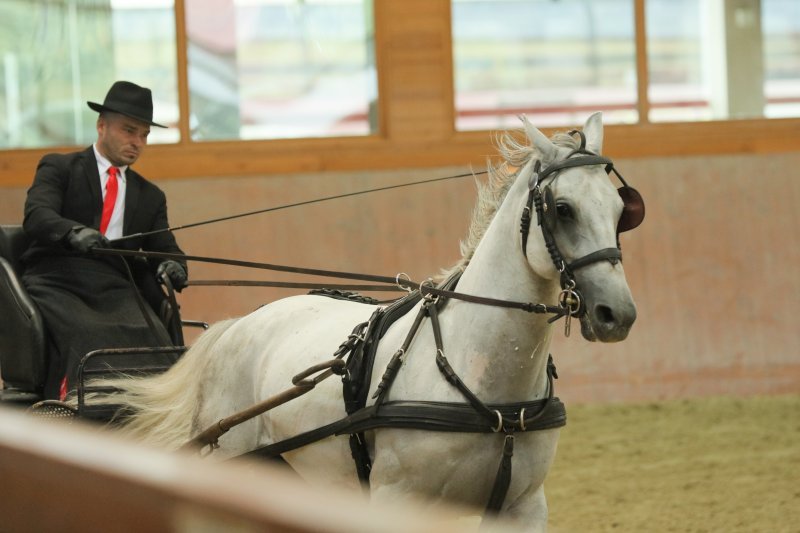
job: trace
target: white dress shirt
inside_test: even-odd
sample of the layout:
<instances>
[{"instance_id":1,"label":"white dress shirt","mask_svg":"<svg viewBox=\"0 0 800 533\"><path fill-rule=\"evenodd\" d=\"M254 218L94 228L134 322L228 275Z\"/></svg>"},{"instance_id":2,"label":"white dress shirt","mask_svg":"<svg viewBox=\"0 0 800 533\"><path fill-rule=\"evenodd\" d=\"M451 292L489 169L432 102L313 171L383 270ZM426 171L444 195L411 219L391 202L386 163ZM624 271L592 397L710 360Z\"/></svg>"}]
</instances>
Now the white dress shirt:
<instances>
[{"instance_id":1,"label":"white dress shirt","mask_svg":"<svg viewBox=\"0 0 800 533\"><path fill-rule=\"evenodd\" d=\"M127 166L118 167L117 179L118 177L118 190L115 205L105 235L110 240L117 239L123 237L123 226L125 205L126 189L126 174ZM98 150L95 143L93 147L100 177L100 182L103 199L105 199L107 186L109 178L108 170L112 165Z\"/></svg>"}]
</instances>

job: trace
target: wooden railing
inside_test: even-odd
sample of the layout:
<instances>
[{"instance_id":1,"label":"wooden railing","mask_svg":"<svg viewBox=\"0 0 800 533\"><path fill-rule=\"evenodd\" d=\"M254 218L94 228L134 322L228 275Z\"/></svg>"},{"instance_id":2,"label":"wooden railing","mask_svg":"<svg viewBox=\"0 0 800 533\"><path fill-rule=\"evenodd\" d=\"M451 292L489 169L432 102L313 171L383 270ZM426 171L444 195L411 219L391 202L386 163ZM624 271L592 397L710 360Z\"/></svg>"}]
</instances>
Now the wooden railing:
<instances>
[{"instance_id":1,"label":"wooden railing","mask_svg":"<svg viewBox=\"0 0 800 533\"><path fill-rule=\"evenodd\" d=\"M476 528L477 520L457 519L453 512L436 512L408 505L388 506L368 505L362 494L314 489L287 470L278 466L240 461L222 462L142 447L124 440L110 432L78 423L36 419L8 408L0 408L0 530L7 532L162 532L204 532L217 531L247 533L260 531L279 532L461 532Z\"/></svg>"}]
</instances>

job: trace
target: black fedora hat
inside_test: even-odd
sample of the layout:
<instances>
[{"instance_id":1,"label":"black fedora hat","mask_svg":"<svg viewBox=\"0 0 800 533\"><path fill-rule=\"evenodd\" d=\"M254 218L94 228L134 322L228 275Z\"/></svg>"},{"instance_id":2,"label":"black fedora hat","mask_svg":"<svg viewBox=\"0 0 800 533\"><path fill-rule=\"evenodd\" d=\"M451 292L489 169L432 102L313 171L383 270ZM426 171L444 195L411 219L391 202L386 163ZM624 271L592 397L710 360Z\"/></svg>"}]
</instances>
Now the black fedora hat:
<instances>
[{"instance_id":1,"label":"black fedora hat","mask_svg":"<svg viewBox=\"0 0 800 533\"><path fill-rule=\"evenodd\" d=\"M90 108L98 112L112 112L119 113L154 126L167 128L152 121L153 111L152 94L150 90L127 81L116 81L109 90L102 105L94 102L86 102Z\"/></svg>"}]
</instances>

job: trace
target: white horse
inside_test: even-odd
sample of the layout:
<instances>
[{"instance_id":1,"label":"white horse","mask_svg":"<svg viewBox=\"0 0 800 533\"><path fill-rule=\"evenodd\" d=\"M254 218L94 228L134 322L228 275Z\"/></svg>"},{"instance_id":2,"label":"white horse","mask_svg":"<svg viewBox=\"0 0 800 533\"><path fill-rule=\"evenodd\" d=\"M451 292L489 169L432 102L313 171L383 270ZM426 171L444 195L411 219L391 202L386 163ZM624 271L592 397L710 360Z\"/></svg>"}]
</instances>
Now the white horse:
<instances>
[{"instance_id":1,"label":"white horse","mask_svg":"<svg viewBox=\"0 0 800 533\"><path fill-rule=\"evenodd\" d=\"M356 324L367 321L376 306L310 295L281 299L240 318L219 322L210 328L172 369L161 376L115 383L126 391L124 401L138 411L122 430L166 448L176 448L213 423L288 388L294 375L331 357ZM534 182L533 173L561 162L579 147L574 137L560 133L551 140L523 119L528 144L507 133L498 146L506 161L491 170L488 185L480 186L479 198L468 239L462 243L463 260L454 269L463 270L457 292L505 300L555 304L559 297L561 275L548 251L534 214L529 236L520 239L520 220ZM457 375L485 403L514 403L545 398L548 394L547 362L553 327L547 316L453 299L439 314L443 351ZM371 464L370 491L372 500L422 499L430 503L453 502L484 508L492 490L504 439L491 433L461 433L391 428L366 431ZM600 164L586 164L562 169L546 177L555 205L549 205L552 231L566 265L599 250L617 250L617 229L625 203ZM345 417L340 380L329 378L312 391L232 429L220 439L215 457L232 457ZM583 300L582 333L587 339L613 342L625 339L637 315L619 257L611 253L575 270L575 282ZM502 514L529 530L545 531L548 516L543 483L554 458L559 429L516 433L512 478L502 505ZM387 398L465 403L463 395L444 379L435 362L437 349L431 327L423 323L405 355ZM284 454L284 459L305 479L331 486L357 488L359 483L346 436L332 436ZM422 303L390 326L378 348L368 398L376 388L388 361L403 343ZM587 150L600 154L604 129L599 112L589 117L583 129Z\"/></svg>"}]
</instances>

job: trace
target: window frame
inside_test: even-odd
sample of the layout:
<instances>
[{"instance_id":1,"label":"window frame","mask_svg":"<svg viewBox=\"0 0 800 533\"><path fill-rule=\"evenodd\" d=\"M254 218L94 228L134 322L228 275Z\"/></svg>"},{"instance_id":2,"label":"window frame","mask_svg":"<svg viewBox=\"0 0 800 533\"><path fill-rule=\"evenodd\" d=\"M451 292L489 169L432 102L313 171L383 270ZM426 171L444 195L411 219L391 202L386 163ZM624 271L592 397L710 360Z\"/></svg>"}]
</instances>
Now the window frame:
<instances>
[{"instance_id":1,"label":"window frame","mask_svg":"<svg viewBox=\"0 0 800 533\"><path fill-rule=\"evenodd\" d=\"M191 141L189 133L189 104L186 49L185 0L175 0L180 141L174 144L150 145L136 168L148 178L158 180L205 177L283 174L334 171L377 170L471 165L482 169L488 157L495 155L492 131L455 131L455 117L450 0L378 0L374 2L379 131L370 136L267 140L227 141ZM636 124L607 126L603 152L618 158L697 156L712 154L773 153L796 151L800 130L800 119L758 119L676 123L649 123L647 44L645 26L645 0L634 0L638 110L640 119ZM81 147L66 146L57 148L4 150L0 163L0 186L21 186L29 184L38 161L45 153L73 151ZM575 126L565 124L563 130Z\"/></svg>"}]
</instances>

